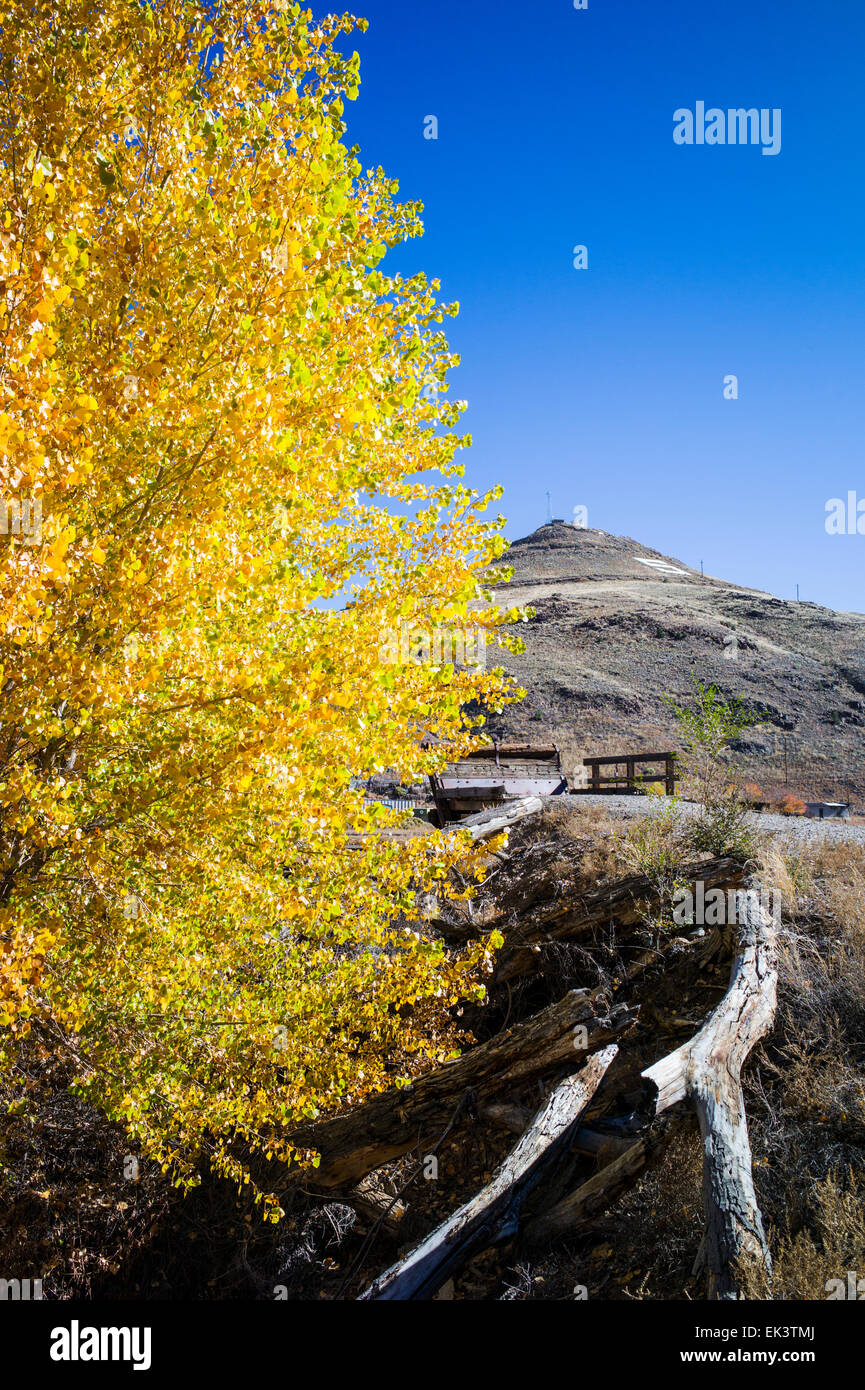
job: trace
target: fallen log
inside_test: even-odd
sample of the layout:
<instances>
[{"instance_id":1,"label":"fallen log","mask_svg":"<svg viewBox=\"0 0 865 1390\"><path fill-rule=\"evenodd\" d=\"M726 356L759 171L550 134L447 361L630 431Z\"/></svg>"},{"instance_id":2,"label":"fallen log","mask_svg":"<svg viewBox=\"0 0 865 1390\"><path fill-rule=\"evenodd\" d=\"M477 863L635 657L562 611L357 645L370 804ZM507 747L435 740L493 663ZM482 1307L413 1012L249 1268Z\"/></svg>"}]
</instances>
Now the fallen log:
<instances>
[{"instance_id":1,"label":"fallen log","mask_svg":"<svg viewBox=\"0 0 865 1390\"><path fill-rule=\"evenodd\" d=\"M777 982L777 949L775 923L759 898L759 886L752 881L739 897L741 908L736 952L726 995L693 1038L641 1073L656 1089L655 1111L660 1114L682 1100L697 1112L703 1144L703 1193L706 1222L705 1258L710 1298L735 1299L738 1295L737 1264L754 1262L771 1275L771 1260L753 1181L752 1165L740 1072L753 1046L773 1027Z\"/></svg>"},{"instance_id":2,"label":"fallen log","mask_svg":"<svg viewBox=\"0 0 865 1390\"><path fill-rule=\"evenodd\" d=\"M604 991L573 990L558 1002L418 1079L412 1086L383 1092L350 1112L294 1130L291 1141L299 1148L317 1150L322 1157L313 1179L317 1187L326 1189L356 1182L370 1172L420 1144L432 1141L452 1119L455 1108L467 1095L476 1108L573 1063L576 1049L584 1055L592 1054L622 1036L636 1023L637 1011L620 1004L612 1007Z\"/></svg>"},{"instance_id":3,"label":"fallen log","mask_svg":"<svg viewBox=\"0 0 865 1390\"><path fill-rule=\"evenodd\" d=\"M360 1297L368 1301L403 1301L428 1299L475 1254L517 1233L525 1200L568 1147L581 1115L618 1051L613 1044L589 1059L580 1072L560 1082L523 1136L487 1186L432 1233L410 1253L377 1278Z\"/></svg>"},{"instance_id":4,"label":"fallen log","mask_svg":"<svg viewBox=\"0 0 865 1390\"><path fill-rule=\"evenodd\" d=\"M564 896L525 915L516 927L508 928L496 923L486 923L486 930L498 924L505 934L504 944L498 955L494 981L502 985L514 977L537 971L540 963L540 949L543 945L580 936L615 919L620 927L633 926L644 920L645 907L657 901L657 894L649 878L643 875L630 875L611 884L579 894ZM703 883L705 892L717 886L739 887L743 881L743 869L739 861L729 858L719 858L684 867L681 875L684 882Z\"/></svg>"},{"instance_id":5,"label":"fallen log","mask_svg":"<svg viewBox=\"0 0 865 1390\"><path fill-rule=\"evenodd\" d=\"M528 796L510 801L499 807L480 812L447 826L447 831L468 830L473 841L478 841L492 837L531 815L537 814L542 808L544 803L540 796Z\"/></svg>"},{"instance_id":6,"label":"fallen log","mask_svg":"<svg viewBox=\"0 0 865 1390\"><path fill-rule=\"evenodd\" d=\"M582 1154L595 1156L604 1166L619 1156L632 1146L632 1140L605 1133L582 1126L577 1132L572 1142L572 1149Z\"/></svg>"}]
</instances>

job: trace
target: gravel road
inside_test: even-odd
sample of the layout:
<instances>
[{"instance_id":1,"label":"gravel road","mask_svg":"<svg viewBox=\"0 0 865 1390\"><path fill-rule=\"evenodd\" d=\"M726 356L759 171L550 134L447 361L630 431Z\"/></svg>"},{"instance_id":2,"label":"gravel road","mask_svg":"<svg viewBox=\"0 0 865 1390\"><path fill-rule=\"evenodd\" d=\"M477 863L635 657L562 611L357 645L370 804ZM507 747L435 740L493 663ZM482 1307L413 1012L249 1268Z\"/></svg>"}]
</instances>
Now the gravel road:
<instances>
[{"instance_id":1,"label":"gravel road","mask_svg":"<svg viewBox=\"0 0 865 1390\"><path fill-rule=\"evenodd\" d=\"M753 813L753 819L761 829L781 835L792 842L824 842L851 841L865 845L865 826L852 825L842 820L822 820L799 816L786 816L764 813ZM667 797L601 795L586 793L568 797L575 804L588 804L602 806L612 815L628 818L657 811L669 802ZM696 802L679 801L679 805L684 814L696 814Z\"/></svg>"}]
</instances>

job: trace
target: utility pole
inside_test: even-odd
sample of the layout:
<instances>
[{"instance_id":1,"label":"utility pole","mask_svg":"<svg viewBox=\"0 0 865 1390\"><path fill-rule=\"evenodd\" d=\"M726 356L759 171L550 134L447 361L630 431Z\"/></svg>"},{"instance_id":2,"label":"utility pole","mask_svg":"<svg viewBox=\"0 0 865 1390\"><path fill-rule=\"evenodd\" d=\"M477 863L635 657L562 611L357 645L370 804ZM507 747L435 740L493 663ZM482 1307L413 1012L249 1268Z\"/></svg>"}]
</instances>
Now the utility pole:
<instances>
[{"instance_id":1,"label":"utility pole","mask_svg":"<svg viewBox=\"0 0 865 1390\"><path fill-rule=\"evenodd\" d=\"M799 601L799 586L797 583L796 588L796 599L798 603Z\"/></svg>"},{"instance_id":2,"label":"utility pole","mask_svg":"<svg viewBox=\"0 0 865 1390\"><path fill-rule=\"evenodd\" d=\"M551 523L552 519L551 494L549 490L546 492L547 504L547 524Z\"/></svg>"},{"instance_id":3,"label":"utility pole","mask_svg":"<svg viewBox=\"0 0 865 1390\"><path fill-rule=\"evenodd\" d=\"M703 561L702 558L700 562L701 574L701 580L704 576L704 572Z\"/></svg>"}]
</instances>

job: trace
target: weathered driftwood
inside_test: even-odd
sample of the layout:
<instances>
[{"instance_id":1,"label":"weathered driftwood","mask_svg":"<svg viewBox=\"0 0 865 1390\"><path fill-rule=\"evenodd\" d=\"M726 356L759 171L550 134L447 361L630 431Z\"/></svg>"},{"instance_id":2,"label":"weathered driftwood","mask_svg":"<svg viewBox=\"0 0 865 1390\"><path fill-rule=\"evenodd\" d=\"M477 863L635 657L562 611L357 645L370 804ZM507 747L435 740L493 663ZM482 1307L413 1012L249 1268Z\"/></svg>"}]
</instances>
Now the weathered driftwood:
<instances>
[{"instance_id":1,"label":"weathered driftwood","mask_svg":"<svg viewBox=\"0 0 865 1390\"><path fill-rule=\"evenodd\" d=\"M736 1265L739 1261L758 1263L771 1272L771 1260L755 1192L740 1071L753 1046L771 1029L775 1015L777 975L775 925L768 911L760 904L759 885L750 884L751 891L740 895L741 906L737 951L732 967L728 992L695 1037L644 1071L643 1076L657 1088L656 1113L684 1100L697 1112L704 1150L703 1191L707 1227L705 1257L710 1297L729 1300L737 1297Z\"/></svg>"},{"instance_id":2,"label":"weathered driftwood","mask_svg":"<svg viewBox=\"0 0 865 1390\"><path fill-rule=\"evenodd\" d=\"M605 886L579 894L565 895L524 915L515 928L504 928L505 942L498 956L494 983L501 984L515 977L537 971L539 964L539 947L556 941L575 938L615 919L619 927L631 926L643 921L645 905L656 901L657 895L649 879L642 875L632 875ZM684 882L703 882L706 891L719 885L737 887L743 882L742 867L738 861L728 858L719 858L683 868L681 876Z\"/></svg>"},{"instance_id":3,"label":"weathered driftwood","mask_svg":"<svg viewBox=\"0 0 865 1390\"><path fill-rule=\"evenodd\" d=\"M589 1059L580 1072L560 1082L521 1139L486 1187L433 1232L410 1253L381 1275L360 1297L372 1301L429 1299L472 1255L517 1233L525 1199L565 1151L586 1107L618 1050L613 1044Z\"/></svg>"},{"instance_id":4,"label":"weathered driftwood","mask_svg":"<svg viewBox=\"0 0 865 1390\"><path fill-rule=\"evenodd\" d=\"M477 841L490 838L529 816L536 814L542 809L544 802L540 796L527 796L509 801L498 807L483 811L447 826L447 831L468 830L473 841Z\"/></svg>"},{"instance_id":5,"label":"weathered driftwood","mask_svg":"<svg viewBox=\"0 0 865 1390\"><path fill-rule=\"evenodd\" d=\"M296 1130L291 1139L298 1147L318 1150L322 1158L313 1179L317 1187L327 1188L354 1183L386 1162L419 1145L434 1140L451 1121L456 1106L467 1096L475 1108L572 1063L578 1054L592 1054L623 1035L636 1021L638 1011L611 1005L603 991L573 990L558 1002L418 1079L412 1086L382 1093L346 1114Z\"/></svg>"}]
</instances>

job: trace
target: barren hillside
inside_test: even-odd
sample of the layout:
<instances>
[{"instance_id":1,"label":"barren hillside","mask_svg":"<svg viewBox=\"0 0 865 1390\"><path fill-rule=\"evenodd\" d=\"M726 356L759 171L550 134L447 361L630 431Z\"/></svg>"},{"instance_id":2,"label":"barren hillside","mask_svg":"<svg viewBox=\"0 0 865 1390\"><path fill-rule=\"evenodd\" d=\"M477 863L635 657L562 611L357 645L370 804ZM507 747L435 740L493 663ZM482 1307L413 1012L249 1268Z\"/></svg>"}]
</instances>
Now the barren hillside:
<instances>
[{"instance_id":1,"label":"barren hillside","mask_svg":"<svg viewBox=\"0 0 865 1390\"><path fill-rule=\"evenodd\" d=\"M521 629L527 652L518 658L505 653L505 665L527 690L526 700L494 721L496 731L539 739L553 737L574 767L589 754L676 748L675 722L662 696L686 697L694 677L713 684L763 717L764 722L736 746L736 755L752 780L768 791L783 787L786 775L790 789L802 794L860 801L865 793L865 616L784 600L700 573L631 539L553 521L513 544L506 557L515 577L496 593L502 604L532 607L535 616Z\"/></svg>"}]
</instances>

